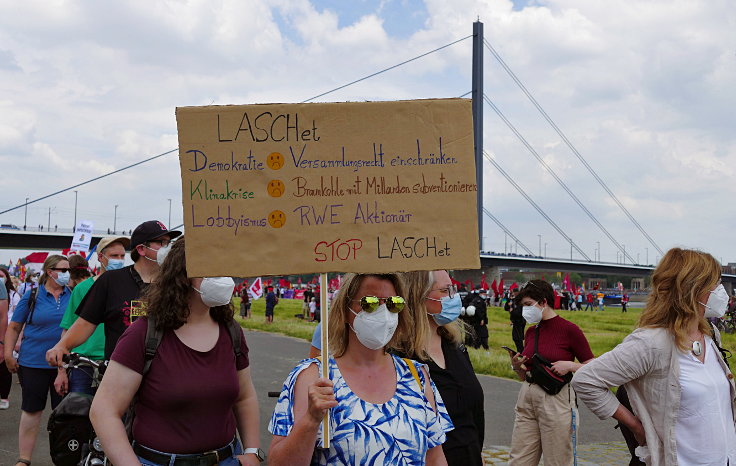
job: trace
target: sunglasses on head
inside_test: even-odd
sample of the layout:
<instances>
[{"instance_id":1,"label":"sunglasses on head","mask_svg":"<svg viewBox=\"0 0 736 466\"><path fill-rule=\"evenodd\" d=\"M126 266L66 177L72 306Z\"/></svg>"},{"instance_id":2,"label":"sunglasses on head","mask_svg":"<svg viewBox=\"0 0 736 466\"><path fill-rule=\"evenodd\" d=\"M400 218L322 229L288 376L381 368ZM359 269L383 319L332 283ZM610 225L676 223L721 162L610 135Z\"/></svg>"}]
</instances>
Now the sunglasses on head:
<instances>
[{"instance_id":1,"label":"sunglasses on head","mask_svg":"<svg viewBox=\"0 0 736 466\"><path fill-rule=\"evenodd\" d=\"M354 302L359 302L362 310L369 313L374 312L382 303L386 304L387 308L390 312L397 313L404 309L405 303L404 297L396 296L385 297L367 296L363 296L362 298L355 300L351 300Z\"/></svg>"}]
</instances>

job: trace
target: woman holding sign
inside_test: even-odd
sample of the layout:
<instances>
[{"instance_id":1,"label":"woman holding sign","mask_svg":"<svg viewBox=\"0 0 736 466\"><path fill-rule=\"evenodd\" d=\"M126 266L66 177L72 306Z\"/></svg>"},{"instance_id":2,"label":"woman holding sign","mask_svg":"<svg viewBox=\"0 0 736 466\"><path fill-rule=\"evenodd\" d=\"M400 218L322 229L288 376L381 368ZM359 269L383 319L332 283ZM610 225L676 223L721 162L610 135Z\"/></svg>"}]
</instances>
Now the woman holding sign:
<instances>
[{"instance_id":1,"label":"woman holding sign","mask_svg":"<svg viewBox=\"0 0 736 466\"><path fill-rule=\"evenodd\" d=\"M329 379L319 377L322 361L316 358L303 360L287 377L269 426L273 436L269 457L270 464L332 465L339 464L413 465L422 464L447 465L441 446L452 426L441 398L430 378L426 366L388 353L386 349L401 349L408 354L414 353L409 336L414 323L411 315L405 308L403 283L397 274L346 274L329 313L328 331L331 356L328 361ZM328 409L331 436L330 449L322 449L322 420Z\"/></svg>"},{"instance_id":2,"label":"woman holding sign","mask_svg":"<svg viewBox=\"0 0 736 466\"><path fill-rule=\"evenodd\" d=\"M483 464L481 453L484 437L484 399L483 390L476 376L467 351L463 343L463 332L459 319L462 301L446 270L434 271L418 271L402 274L407 288L407 305L414 318L413 344L415 351L413 358L427 363L432 380L438 388L455 428L447 434L447 440L442 446L449 465L468 466Z\"/></svg>"}]
</instances>

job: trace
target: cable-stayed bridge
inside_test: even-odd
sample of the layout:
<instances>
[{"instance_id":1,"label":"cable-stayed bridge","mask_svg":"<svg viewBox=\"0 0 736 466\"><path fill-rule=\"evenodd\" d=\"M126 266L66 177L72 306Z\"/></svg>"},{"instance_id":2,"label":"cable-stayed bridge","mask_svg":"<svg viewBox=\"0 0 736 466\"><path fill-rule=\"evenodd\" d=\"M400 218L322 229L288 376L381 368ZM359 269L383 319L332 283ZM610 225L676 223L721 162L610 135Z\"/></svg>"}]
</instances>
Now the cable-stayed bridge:
<instances>
[{"instance_id":1,"label":"cable-stayed bridge","mask_svg":"<svg viewBox=\"0 0 736 466\"><path fill-rule=\"evenodd\" d=\"M473 45L473 75L472 90L464 93L458 92L455 97L472 95L473 103L478 193L478 213L480 238L484 238L483 221L487 217L527 253L522 256L480 253L483 267L513 267L641 276L651 273L651 265L636 265L640 259L623 245L604 224L586 199L575 191L539 153L534 146L511 121L495 102L484 92L483 81L484 56L489 53L548 124L604 193L612 200L622 214L621 221L629 222L642 236L654 256L661 256L664 252L636 218L631 214L613 191L538 101L483 34L483 24L479 21L473 24L473 33L381 70L375 72L304 100L304 103L314 101L337 91L383 74L471 40ZM483 149L483 108L490 108L516 138L524 149L564 191L590 222L590 226L599 230L621 257L621 264L600 261L600 243L592 258L573 238L564 222L554 219L522 186L522 180L515 180L503 167L502 159ZM535 256L502 219L483 204L483 168L489 165L505 178L524 200L537 211L543 221L551 226L571 251L569 260L541 257L541 236L539 256ZM32 232L24 225L21 231L0 229L0 248L15 249L57 250L68 247L71 241L71 232ZM38 197L0 212L0 221L3 214L60 194L177 152L177 147L102 175ZM729 282L730 275L726 274L723 281ZM109 225L115 225L115 217ZM479 250L485 249L479 244Z\"/></svg>"}]
</instances>

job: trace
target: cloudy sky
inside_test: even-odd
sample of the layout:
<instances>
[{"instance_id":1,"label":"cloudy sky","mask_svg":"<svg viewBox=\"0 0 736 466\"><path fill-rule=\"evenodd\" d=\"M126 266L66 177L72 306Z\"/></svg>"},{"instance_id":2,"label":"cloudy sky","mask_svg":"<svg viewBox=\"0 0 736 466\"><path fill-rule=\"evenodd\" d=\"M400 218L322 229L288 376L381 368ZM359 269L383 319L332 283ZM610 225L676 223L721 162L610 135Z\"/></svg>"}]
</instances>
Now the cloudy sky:
<instances>
[{"instance_id":1,"label":"cloudy sky","mask_svg":"<svg viewBox=\"0 0 736 466\"><path fill-rule=\"evenodd\" d=\"M0 0L0 163L2 167L1 211L178 147L174 108L193 105L298 102L472 34L472 21L481 18L487 39L583 156L663 250L676 245L705 249L724 262L736 262L732 239L736 230L735 197L736 12L729 0L650 1L574 0L529 1L413 0L236 0L88 2ZM485 55L485 93L635 260L655 262L656 251L530 103L487 49ZM112 228L116 204L118 229L129 229L149 218L167 220L172 199L172 225L182 224L180 175L176 152L156 160L78 188L78 218L93 220L99 229ZM617 261L615 247L486 104L484 136L486 150L591 258L600 241L601 260ZM317 99L323 102L457 97L471 91L471 39L467 39L437 53ZM488 162L484 162L484 205L536 254L540 241L550 257L570 257L570 246ZM28 206L28 225L50 224L70 229L74 215L74 192L67 192ZM505 251L504 231L484 217L484 250ZM24 224L24 208L0 215L0 223Z\"/></svg>"}]
</instances>

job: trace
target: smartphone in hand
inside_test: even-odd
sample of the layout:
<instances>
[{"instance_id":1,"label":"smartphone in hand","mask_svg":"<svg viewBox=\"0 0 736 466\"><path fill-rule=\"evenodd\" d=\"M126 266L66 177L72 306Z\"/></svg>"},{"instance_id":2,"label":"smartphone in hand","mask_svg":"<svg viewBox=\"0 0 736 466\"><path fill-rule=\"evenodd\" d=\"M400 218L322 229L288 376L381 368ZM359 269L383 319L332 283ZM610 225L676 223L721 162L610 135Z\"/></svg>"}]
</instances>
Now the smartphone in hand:
<instances>
[{"instance_id":1,"label":"smartphone in hand","mask_svg":"<svg viewBox=\"0 0 736 466\"><path fill-rule=\"evenodd\" d=\"M506 350L512 356L516 355L517 353L516 351L507 346L501 346L501 348Z\"/></svg>"}]
</instances>

